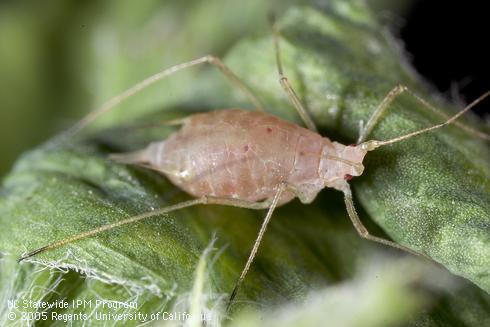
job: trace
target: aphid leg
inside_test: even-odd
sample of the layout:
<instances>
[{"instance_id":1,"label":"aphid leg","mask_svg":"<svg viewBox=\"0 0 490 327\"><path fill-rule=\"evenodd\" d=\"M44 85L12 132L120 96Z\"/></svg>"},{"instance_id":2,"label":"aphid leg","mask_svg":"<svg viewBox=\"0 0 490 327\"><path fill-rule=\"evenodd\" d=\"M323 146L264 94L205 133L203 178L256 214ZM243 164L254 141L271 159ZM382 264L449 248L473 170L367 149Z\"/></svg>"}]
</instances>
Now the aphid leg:
<instances>
[{"instance_id":1,"label":"aphid leg","mask_svg":"<svg viewBox=\"0 0 490 327\"><path fill-rule=\"evenodd\" d=\"M136 130L145 130L149 128L157 128L163 126L179 126L184 125L189 118L189 116L185 116L187 117L178 118L170 120L164 120L151 123L142 125L135 127L131 127L130 129L131 131Z\"/></svg>"},{"instance_id":2,"label":"aphid leg","mask_svg":"<svg viewBox=\"0 0 490 327\"><path fill-rule=\"evenodd\" d=\"M364 127L361 131L357 143L359 144L365 141L381 118L384 113L390 106L390 105L397 97L406 92L414 98L427 109L445 119L449 119L448 115L435 107L404 85L398 84L388 93L373 113ZM489 135L459 122L453 124L473 135L486 140L490 140L490 135Z\"/></svg>"},{"instance_id":3,"label":"aphid leg","mask_svg":"<svg viewBox=\"0 0 490 327\"><path fill-rule=\"evenodd\" d=\"M408 248L391 241L378 237L371 235L365 227L361 221L355 209L352 197L350 186L346 184L347 185L343 192L344 192L344 198L347 211L350 218L355 228L358 233L362 238L382 244L390 246L400 250L405 251L414 255L424 257L431 261L434 261L429 257L422 253L418 253Z\"/></svg>"},{"instance_id":4,"label":"aphid leg","mask_svg":"<svg viewBox=\"0 0 490 327\"><path fill-rule=\"evenodd\" d=\"M317 132L317 128L310 114L306 108L302 104L297 95L286 76L283 74L283 70L280 56L279 45L279 34L275 25L274 17L271 15L269 15L273 40L277 69L279 77L279 81L282 87L286 93L290 101L294 106L300 116L307 127L311 130Z\"/></svg>"},{"instance_id":5,"label":"aphid leg","mask_svg":"<svg viewBox=\"0 0 490 327\"><path fill-rule=\"evenodd\" d=\"M160 126L164 125L165 126L177 126L184 125L189 119L189 117L184 117L182 118L178 118L170 120L160 121L154 124L153 126Z\"/></svg>"},{"instance_id":6,"label":"aphid leg","mask_svg":"<svg viewBox=\"0 0 490 327\"><path fill-rule=\"evenodd\" d=\"M248 259L232 292L229 299L226 311L228 311L233 301L236 296L240 286L244 279L255 257L266 229L274 211L281 197L283 192L286 188L287 184L285 183L280 183L270 205L268 211L260 229L251 251L249 255Z\"/></svg>"},{"instance_id":7,"label":"aphid leg","mask_svg":"<svg viewBox=\"0 0 490 327\"><path fill-rule=\"evenodd\" d=\"M371 151L381 146L396 143L410 138L414 136L435 130L453 123L460 117L465 113L488 97L490 96L490 91L488 91L476 99L468 105L462 110L454 115L450 117L445 121L441 123L416 131L387 140L383 141L373 140L366 141L359 145L362 148L366 150Z\"/></svg>"},{"instance_id":8,"label":"aphid leg","mask_svg":"<svg viewBox=\"0 0 490 327\"><path fill-rule=\"evenodd\" d=\"M197 205L208 205L212 204L238 207L252 209L264 209L269 208L271 201L267 200L262 202L251 202L235 199L211 197L205 196L199 198L181 202L174 205L169 206L152 211L146 212L126 219L99 227L95 229L78 234L52 243L30 252L18 259L19 262L40 253L49 250L55 249L76 241L93 236L120 226L136 222L151 217L164 214L181 209Z\"/></svg>"},{"instance_id":9,"label":"aphid leg","mask_svg":"<svg viewBox=\"0 0 490 327\"><path fill-rule=\"evenodd\" d=\"M71 129L67 131L68 135L73 135L77 133L101 115L132 96L138 93L147 87L177 72L200 64L207 63L211 64L219 69L232 83L243 91L257 110L264 111L263 107L258 99L248 87L217 57L210 55L208 55L203 57L193 60L172 66L158 73L151 76L136 84L120 94L112 98L103 104L97 109L89 113L76 124Z\"/></svg>"},{"instance_id":10,"label":"aphid leg","mask_svg":"<svg viewBox=\"0 0 490 327\"><path fill-rule=\"evenodd\" d=\"M367 122L361 130L357 143L359 144L365 141L367 137L371 132L380 119L384 112L388 109L390 104L394 101L395 98L401 94L407 89L405 86L398 84L388 93L370 117Z\"/></svg>"}]
</instances>

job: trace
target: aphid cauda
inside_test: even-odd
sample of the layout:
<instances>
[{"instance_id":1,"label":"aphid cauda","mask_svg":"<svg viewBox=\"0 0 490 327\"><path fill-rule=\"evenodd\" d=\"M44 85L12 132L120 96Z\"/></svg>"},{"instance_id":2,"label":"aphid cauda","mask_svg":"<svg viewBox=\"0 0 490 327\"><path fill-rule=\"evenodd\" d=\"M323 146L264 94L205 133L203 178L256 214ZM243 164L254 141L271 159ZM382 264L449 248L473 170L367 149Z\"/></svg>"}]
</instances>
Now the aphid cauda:
<instances>
[{"instance_id":1,"label":"aphid cauda","mask_svg":"<svg viewBox=\"0 0 490 327\"><path fill-rule=\"evenodd\" d=\"M245 266L231 295L233 299L254 258L275 208L297 197L304 203L310 203L323 188L330 187L343 192L348 214L355 228L361 237L416 254L411 250L393 242L370 235L360 220L353 205L352 194L348 180L363 173L363 160L366 154L380 146L392 144L439 128L452 123L464 113L488 96L490 92L483 95L457 114L442 123L385 141L366 140L371 131L395 98L407 91L430 110L439 112L403 86L396 86L381 103L360 133L357 145L346 146L317 134L315 125L283 73L279 52L277 33L274 29L274 45L280 83L308 129L299 126L265 113L260 103L251 91L241 82L239 78L216 57L207 56L169 68L151 77L111 100L105 105L82 120L70 133L76 133L100 115L152 83L183 69L203 63L209 63L219 68L231 82L244 91L258 110L254 112L238 109L230 109L194 115L172 123L181 124L182 128L163 141L152 143L145 149L134 153L114 155L113 159L125 163L145 165L161 172L177 186L196 198L136 216L44 246L23 256L21 260L42 252L119 226L195 205L214 204L227 205L253 209L269 209ZM485 134L469 130L473 133L488 138Z\"/></svg>"}]
</instances>

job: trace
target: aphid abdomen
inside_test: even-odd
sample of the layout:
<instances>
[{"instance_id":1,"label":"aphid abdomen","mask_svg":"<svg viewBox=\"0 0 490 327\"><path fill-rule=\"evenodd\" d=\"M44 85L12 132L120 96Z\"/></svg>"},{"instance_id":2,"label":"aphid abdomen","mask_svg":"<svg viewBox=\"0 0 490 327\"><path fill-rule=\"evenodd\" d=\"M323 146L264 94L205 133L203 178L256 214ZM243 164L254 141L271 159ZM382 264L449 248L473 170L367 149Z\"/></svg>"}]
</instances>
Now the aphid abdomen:
<instances>
[{"instance_id":1,"label":"aphid abdomen","mask_svg":"<svg viewBox=\"0 0 490 327\"><path fill-rule=\"evenodd\" d=\"M281 182L286 181L298 187L303 184L318 184L318 170L324 139L318 134L268 114L237 109L228 109L193 115L189 118L180 130L171 135L166 141L151 144L147 151L150 165L167 176L173 183L190 194L197 197L204 195L235 198L250 201L258 201L270 198L274 195L275 189ZM291 200L295 195L285 191L281 204Z\"/></svg>"}]
</instances>

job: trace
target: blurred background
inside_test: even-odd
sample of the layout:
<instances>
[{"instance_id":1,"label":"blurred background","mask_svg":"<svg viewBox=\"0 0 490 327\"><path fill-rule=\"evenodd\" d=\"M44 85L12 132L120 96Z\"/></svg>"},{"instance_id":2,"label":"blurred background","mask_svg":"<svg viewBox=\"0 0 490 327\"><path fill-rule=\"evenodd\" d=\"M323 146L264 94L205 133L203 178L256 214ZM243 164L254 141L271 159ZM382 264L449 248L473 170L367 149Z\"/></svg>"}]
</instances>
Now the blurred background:
<instances>
[{"instance_id":1,"label":"blurred background","mask_svg":"<svg viewBox=\"0 0 490 327\"><path fill-rule=\"evenodd\" d=\"M162 1L150 0L73 1L61 0L38 1L34 0L14 1L2 0L0 7L0 177L6 174L20 153L43 142L53 135L70 126L85 113L136 82L166 67L210 53L223 56L239 39L261 37L269 33L266 20L267 12L271 10L279 14L291 5L315 2L321 4L329 1L298 0L276 1L251 0L247 1L213 0ZM470 101L490 88L490 51L487 47L489 20L484 18L484 1L468 0L463 3L433 0L403 1L370 0L373 9L387 24L396 36L401 37L411 61L419 72L449 98L460 103ZM177 101L193 90L196 79L188 89L172 88L170 83L159 87L167 92L154 92L154 96L137 99L138 105L154 107L166 102ZM489 106L488 102L477 110L482 115ZM201 91L212 97L211 91L202 86Z\"/></svg>"}]
</instances>

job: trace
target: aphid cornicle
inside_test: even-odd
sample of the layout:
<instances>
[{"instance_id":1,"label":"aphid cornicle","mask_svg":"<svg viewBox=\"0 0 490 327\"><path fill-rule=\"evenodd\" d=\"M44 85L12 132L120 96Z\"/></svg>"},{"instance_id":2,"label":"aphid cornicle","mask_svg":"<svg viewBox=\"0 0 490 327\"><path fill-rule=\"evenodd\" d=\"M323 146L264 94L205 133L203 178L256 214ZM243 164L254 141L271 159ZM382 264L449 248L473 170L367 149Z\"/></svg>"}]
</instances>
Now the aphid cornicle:
<instances>
[{"instance_id":1,"label":"aphid cornicle","mask_svg":"<svg viewBox=\"0 0 490 327\"><path fill-rule=\"evenodd\" d=\"M279 80L288 97L300 115L308 129L296 125L264 112L258 99L222 61L211 55L171 67L145 80L110 100L99 109L89 114L72 129L70 134L77 132L102 114L147 86L181 70L203 63L209 63L220 69L226 77L246 94L258 110L226 109L193 115L171 123L183 126L165 140L152 143L144 149L130 153L112 155L112 159L122 163L137 164L159 171L177 186L196 198L190 200L142 214L49 244L22 256L20 261L46 250L56 248L119 226L195 205L218 204L254 209L268 209L267 213L245 266L230 297L231 303L253 260L275 208L288 202L297 197L302 203L310 203L323 188L330 187L343 192L348 214L355 228L361 237L413 253L417 253L394 242L370 235L360 220L355 210L348 180L363 173L364 167L362 163L366 154L380 146L395 143L450 124L488 96L490 92L485 93L457 114L436 125L385 141L366 140L372 130L392 101L403 92L407 92L428 109L440 115L446 116L402 85L398 85L385 97L361 131L357 145L342 145L318 134L314 123L283 73L279 54L278 35L272 23L274 45ZM462 128L475 135L489 140L489 135L458 124Z\"/></svg>"}]
</instances>

